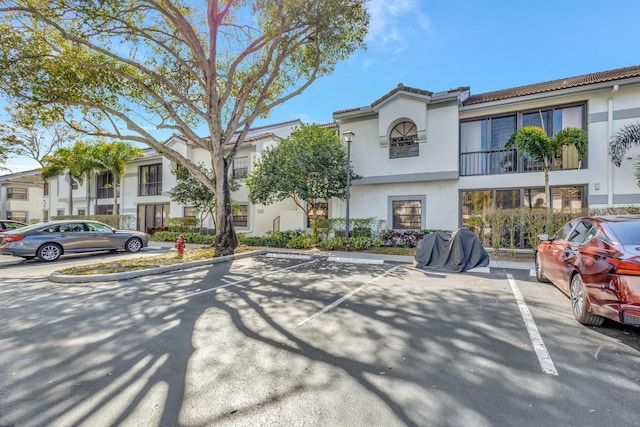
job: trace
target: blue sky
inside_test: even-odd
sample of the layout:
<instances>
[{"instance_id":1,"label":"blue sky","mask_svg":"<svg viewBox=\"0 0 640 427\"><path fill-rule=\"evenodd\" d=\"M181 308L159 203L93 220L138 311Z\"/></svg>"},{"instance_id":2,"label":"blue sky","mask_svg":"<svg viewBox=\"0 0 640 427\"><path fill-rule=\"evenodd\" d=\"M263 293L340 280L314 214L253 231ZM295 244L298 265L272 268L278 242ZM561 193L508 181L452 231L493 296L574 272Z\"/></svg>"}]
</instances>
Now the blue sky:
<instances>
[{"instance_id":1,"label":"blue sky","mask_svg":"<svg viewBox=\"0 0 640 427\"><path fill-rule=\"evenodd\" d=\"M371 19L370 33L367 40L368 49L337 65L334 73L317 81L302 94L274 110L268 118L260 120L256 126L297 119L312 123L326 123L332 121L332 112L368 105L400 84L435 92L468 85L474 94L640 64L640 1L634 0L509 0L369 0ZM34 168L33 162L18 159L9 166L15 171Z\"/></svg>"},{"instance_id":2,"label":"blue sky","mask_svg":"<svg viewBox=\"0 0 640 427\"><path fill-rule=\"evenodd\" d=\"M332 112L368 105L401 83L407 86L437 92L468 85L474 94L640 64L640 0L537 0L474 0L370 0L371 24L367 51L358 53L337 66L335 73L315 82L306 92L273 111L269 118L259 123L266 124L299 118L306 122L323 123L332 121Z\"/></svg>"}]
</instances>

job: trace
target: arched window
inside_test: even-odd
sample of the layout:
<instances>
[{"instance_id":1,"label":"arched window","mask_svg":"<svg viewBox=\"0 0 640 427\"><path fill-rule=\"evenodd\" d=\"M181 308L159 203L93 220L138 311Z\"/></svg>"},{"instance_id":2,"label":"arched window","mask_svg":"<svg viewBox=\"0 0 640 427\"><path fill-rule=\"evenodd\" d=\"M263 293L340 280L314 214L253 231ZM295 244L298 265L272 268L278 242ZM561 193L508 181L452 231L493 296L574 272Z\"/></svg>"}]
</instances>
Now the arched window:
<instances>
[{"instance_id":1,"label":"arched window","mask_svg":"<svg viewBox=\"0 0 640 427\"><path fill-rule=\"evenodd\" d=\"M391 159L398 158L419 156L419 145L417 141L418 138L416 125L412 122L408 121L403 121L394 126L391 131L390 134L389 155Z\"/></svg>"}]
</instances>

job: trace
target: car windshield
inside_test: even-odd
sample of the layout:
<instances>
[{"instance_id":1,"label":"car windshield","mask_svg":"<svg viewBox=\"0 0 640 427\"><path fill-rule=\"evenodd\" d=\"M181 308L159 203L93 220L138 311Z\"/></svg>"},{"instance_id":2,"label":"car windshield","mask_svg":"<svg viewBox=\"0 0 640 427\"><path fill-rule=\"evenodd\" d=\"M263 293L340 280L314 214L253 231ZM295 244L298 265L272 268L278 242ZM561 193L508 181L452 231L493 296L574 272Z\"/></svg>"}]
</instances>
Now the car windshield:
<instances>
[{"instance_id":1,"label":"car windshield","mask_svg":"<svg viewBox=\"0 0 640 427\"><path fill-rule=\"evenodd\" d=\"M621 244L626 245L640 245L640 221L622 221L620 222L611 222L607 224L609 228L613 231Z\"/></svg>"}]
</instances>

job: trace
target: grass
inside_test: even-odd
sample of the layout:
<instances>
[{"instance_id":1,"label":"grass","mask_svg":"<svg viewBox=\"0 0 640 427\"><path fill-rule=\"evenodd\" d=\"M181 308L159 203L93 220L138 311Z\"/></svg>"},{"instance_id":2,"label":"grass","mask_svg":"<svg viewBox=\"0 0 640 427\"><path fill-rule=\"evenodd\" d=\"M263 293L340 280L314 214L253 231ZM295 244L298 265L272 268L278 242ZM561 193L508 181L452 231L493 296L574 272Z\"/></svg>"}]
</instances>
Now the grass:
<instances>
[{"instance_id":1,"label":"grass","mask_svg":"<svg viewBox=\"0 0 640 427\"><path fill-rule=\"evenodd\" d=\"M367 250L367 252L377 254L392 255L396 255L415 256L415 248L395 247L377 247Z\"/></svg>"},{"instance_id":2,"label":"grass","mask_svg":"<svg viewBox=\"0 0 640 427\"><path fill-rule=\"evenodd\" d=\"M60 273L67 275L82 275L105 274L134 271L177 264L187 262L209 259L214 258L214 248L202 248L185 250L184 256L180 257L177 252L172 251L164 254L151 256L141 256L129 259L72 267L61 270ZM256 250L257 248L244 245L239 245L234 252L236 254Z\"/></svg>"}]
</instances>

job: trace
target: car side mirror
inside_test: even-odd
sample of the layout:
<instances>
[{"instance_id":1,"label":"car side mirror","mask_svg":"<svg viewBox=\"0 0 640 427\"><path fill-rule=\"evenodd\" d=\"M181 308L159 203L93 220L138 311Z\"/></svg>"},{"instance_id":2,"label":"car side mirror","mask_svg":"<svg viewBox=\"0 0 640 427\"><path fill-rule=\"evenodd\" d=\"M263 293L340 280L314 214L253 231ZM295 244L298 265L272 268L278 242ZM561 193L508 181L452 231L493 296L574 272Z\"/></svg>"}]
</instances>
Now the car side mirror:
<instances>
[{"instance_id":1,"label":"car side mirror","mask_svg":"<svg viewBox=\"0 0 640 427\"><path fill-rule=\"evenodd\" d=\"M540 242L545 241L546 241L550 240L549 235L546 233L541 233L543 234L539 234L537 237Z\"/></svg>"},{"instance_id":2,"label":"car side mirror","mask_svg":"<svg viewBox=\"0 0 640 427\"><path fill-rule=\"evenodd\" d=\"M116 233L117 229L113 228L111 229L112 231L112 233Z\"/></svg>"}]
</instances>

